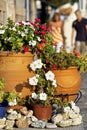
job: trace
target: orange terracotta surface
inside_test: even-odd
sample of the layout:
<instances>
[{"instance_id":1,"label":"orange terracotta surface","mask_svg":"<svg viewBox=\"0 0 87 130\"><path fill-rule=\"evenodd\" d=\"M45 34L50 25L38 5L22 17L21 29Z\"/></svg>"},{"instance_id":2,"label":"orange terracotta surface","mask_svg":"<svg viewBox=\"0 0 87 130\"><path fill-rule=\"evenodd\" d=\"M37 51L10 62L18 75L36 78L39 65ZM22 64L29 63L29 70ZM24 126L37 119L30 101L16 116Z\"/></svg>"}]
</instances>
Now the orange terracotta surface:
<instances>
[{"instance_id":1,"label":"orange terracotta surface","mask_svg":"<svg viewBox=\"0 0 87 130\"><path fill-rule=\"evenodd\" d=\"M30 53L24 53L26 54L18 53L19 54L14 53L10 53L6 52L7 53L0 53L0 77L6 78L5 79L6 82L5 87L5 91L10 91L14 89L17 90L15 91L22 94L21 97L26 97L24 96L30 95L33 90L32 89L29 85L28 82L29 77L31 77L35 74L33 72L29 70L29 64L32 63L33 59L33 55Z\"/></svg>"},{"instance_id":2,"label":"orange terracotta surface","mask_svg":"<svg viewBox=\"0 0 87 130\"><path fill-rule=\"evenodd\" d=\"M52 110L52 106L51 105L47 106L44 106L40 104L34 104L33 107L33 111L35 116L40 120L47 120L51 118Z\"/></svg>"},{"instance_id":3,"label":"orange terracotta surface","mask_svg":"<svg viewBox=\"0 0 87 130\"><path fill-rule=\"evenodd\" d=\"M81 78L80 74L77 69L76 67L72 67L67 69L61 70L52 70L55 75L55 77L57 81L57 86L56 90L57 92L56 93L57 95L62 94L75 94L79 92L81 83ZM77 96L69 96L69 101L73 100L74 101L76 97Z\"/></svg>"}]
</instances>

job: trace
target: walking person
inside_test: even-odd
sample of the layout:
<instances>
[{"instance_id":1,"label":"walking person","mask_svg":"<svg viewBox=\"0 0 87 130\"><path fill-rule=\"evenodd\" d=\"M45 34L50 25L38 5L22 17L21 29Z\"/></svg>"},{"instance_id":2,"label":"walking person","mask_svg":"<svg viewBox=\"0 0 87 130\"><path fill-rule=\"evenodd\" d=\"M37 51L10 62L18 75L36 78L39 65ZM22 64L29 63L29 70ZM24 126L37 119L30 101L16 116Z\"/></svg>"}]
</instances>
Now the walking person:
<instances>
[{"instance_id":1,"label":"walking person","mask_svg":"<svg viewBox=\"0 0 87 130\"><path fill-rule=\"evenodd\" d=\"M58 46L60 44L61 44L60 47L63 43L63 23L60 19L60 17L59 13L56 12L56 14L55 12L50 22L49 23L49 27L53 40L53 45L56 52L58 52L59 51Z\"/></svg>"},{"instance_id":2,"label":"walking person","mask_svg":"<svg viewBox=\"0 0 87 130\"><path fill-rule=\"evenodd\" d=\"M75 13L75 14L77 18L73 23L72 26L72 37L71 35L72 39L72 47L74 45L73 40L73 38L75 30L76 30L76 36L75 41L76 39L75 44L75 49L81 53L82 54L87 54L86 49L87 44L86 46L87 42L87 19L82 17L81 11L80 10L76 10Z\"/></svg>"},{"instance_id":3,"label":"walking person","mask_svg":"<svg viewBox=\"0 0 87 130\"><path fill-rule=\"evenodd\" d=\"M74 10L70 3L68 3L60 7L59 12L60 13L65 15L64 24L63 28L64 38L64 47L67 52L72 52L73 49L71 41L72 28L72 24L73 22L76 18L75 13L74 15ZM74 41L74 38L73 39Z\"/></svg>"}]
</instances>

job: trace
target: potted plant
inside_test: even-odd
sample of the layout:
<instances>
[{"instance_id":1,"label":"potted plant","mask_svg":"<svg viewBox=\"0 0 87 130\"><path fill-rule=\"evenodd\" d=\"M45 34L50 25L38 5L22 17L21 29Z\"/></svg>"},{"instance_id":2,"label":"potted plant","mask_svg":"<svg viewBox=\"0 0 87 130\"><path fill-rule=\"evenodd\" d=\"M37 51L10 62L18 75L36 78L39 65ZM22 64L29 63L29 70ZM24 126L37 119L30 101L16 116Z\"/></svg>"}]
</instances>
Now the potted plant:
<instances>
[{"instance_id":1,"label":"potted plant","mask_svg":"<svg viewBox=\"0 0 87 130\"><path fill-rule=\"evenodd\" d=\"M80 73L78 72L83 72L87 71L87 56L81 55L80 54L80 53L75 50L72 52L68 52L64 49L62 44L59 44L57 48L57 52L55 52L48 48L44 48L43 53L40 54L39 58L41 58L43 63L45 64L46 69L52 70L52 71L55 75L55 77L57 81L57 86L56 91L57 89L56 95L61 95L63 100L65 97L65 101L67 99L68 101L75 100L76 97L80 89L81 80Z\"/></svg>"},{"instance_id":2,"label":"potted plant","mask_svg":"<svg viewBox=\"0 0 87 130\"><path fill-rule=\"evenodd\" d=\"M0 78L0 118L1 118L5 117L7 108L7 106L15 106L17 103L17 98L19 97L17 93L13 90L10 92L5 92L4 89L5 85L5 81L4 78Z\"/></svg>"},{"instance_id":3,"label":"potted plant","mask_svg":"<svg viewBox=\"0 0 87 130\"><path fill-rule=\"evenodd\" d=\"M36 60L32 63L30 64L30 68L34 71L36 75L30 78L29 79L29 83L33 88L34 86L34 91L29 98L29 102L33 105L34 114L37 118L42 120L46 120L51 118L52 110L52 102L54 99L54 95L56 86L57 86L54 73L51 71L50 70L48 71L44 69L44 65L41 60L42 59L38 59Z\"/></svg>"},{"instance_id":4,"label":"potted plant","mask_svg":"<svg viewBox=\"0 0 87 130\"><path fill-rule=\"evenodd\" d=\"M16 23L15 23L8 18L8 21L6 25L4 26L2 23L0 26L0 69L0 76L5 78L6 82L5 89L6 91L10 91L13 89L20 93L21 91L23 97L30 94L32 91L31 87L29 90L29 86L30 87L27 80L31 75L34 75L33 72L28 69L28 65L33 61L34 54L41 52L45 46L46 43L50 43L51 39L49 35L49 32L46 26L47 25L44 25L40 24L40 20L36 18L34 23L32 23L28 21L24 22L24 21Z\"/></svg>"}]
</instances>

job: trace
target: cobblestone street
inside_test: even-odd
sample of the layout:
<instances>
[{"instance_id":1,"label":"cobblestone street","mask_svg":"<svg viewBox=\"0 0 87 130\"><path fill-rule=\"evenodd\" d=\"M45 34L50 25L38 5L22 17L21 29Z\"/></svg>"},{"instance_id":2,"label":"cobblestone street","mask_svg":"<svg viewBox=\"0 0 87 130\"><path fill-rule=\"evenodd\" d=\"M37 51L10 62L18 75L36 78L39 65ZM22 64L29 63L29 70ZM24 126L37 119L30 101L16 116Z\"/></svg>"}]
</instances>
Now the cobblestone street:
<instances>
[{"instance_id":1,"label":"cobblestone street","mask_svg":"<svg viewBox=\"0 0 87 130\"><path fill-rule=\"evenodd\" d=\"M82 80L81 88L82 96L78 103L76 104L79 105L83 119L83 122L84 130L87 130L87 73L83 73L81 74Z\"/></svg>"}]
</instances>

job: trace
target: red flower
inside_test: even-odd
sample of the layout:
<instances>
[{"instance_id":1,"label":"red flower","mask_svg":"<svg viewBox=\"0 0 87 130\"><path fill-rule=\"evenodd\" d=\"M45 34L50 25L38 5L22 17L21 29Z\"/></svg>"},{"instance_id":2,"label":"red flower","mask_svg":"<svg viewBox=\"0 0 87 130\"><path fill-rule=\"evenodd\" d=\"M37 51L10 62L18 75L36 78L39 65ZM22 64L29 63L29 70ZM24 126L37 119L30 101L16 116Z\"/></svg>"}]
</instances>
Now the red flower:
<instances>
[{"instance_id":1,"label":"red flower","mask_svg":"<svg viewBox=\"0 0 87 130\"><path fill-rule=\"evenodd\" d=\"M42 39L41 42L44 43L47 41L44 39Z\"/></svg>"},{"instance_id":2,"label":"red flower","mask_svg":"<svg viewBox=\"0 0 87 130\"><path fill-rule=\"evenodd\" d=\"M47 33L44 31L42 31L41 34L44 35Z\"/></svg>"},{"instance_id":3,"label":"red flower","mask_svg":"<svg viewBox=\"0 0 87 130\"><path fill-rule=\"evenodd\" d=\"M34 33L38 35L39 33L39 31L35 30Z\"/></svg>"},{"instance_id":4,"label":"red flower","mask_svg":"<svg viewBox=\"0 0 87 130\"><path fill-rule=\"evenodd\" d=\"M24 24L22 22L18 22L19 26L20 26Z\"/></svg>"},{"instance_id":5,"label":"red flower","mask_svg":"<svg viewBox=\"0 0 87 130\"><path fill-rule=\"evenodd\" d=\"M41 21L38 17L37 19L36 17L35 22L40 23Z\"/></svg>"},{"instance_id":6,"label":"red flower","mask_svg":"<svg viewBox=\"0 0 87 130\"><path fill-rule=\"evenodd\" d=\"M73 53L78 57L80 57L80 52L76 51L78 50L73 50Z\"/></svg>"},{"instance_id":7,"label":"red flower","mask_svg":"<svg viewBox=\"0 0 87 130\"><path fill-rule=\"evenodd\" d=\"M52 69L56 69L57 67L56 63L55 65L54 63L52 66Z\"/></svg>"},{"instance_id":8,"label":"red flower","mask_svg":"<svg viewBox=\"0 0 87 130\"><path fill-rule=\"evenodd\" d=\"M24 46L24 52L29 52L29 48L26 46Z\"/></svg>"},{"instance_id":9,"label":"red flower","mask_svg":"<svg viewBox=\"0 0 87 130\"><path fill-rule=\"evenodd\" d=\"M44 30L45 32L47 29L46 25L40 25L40 28Z\"/></svg>"}]
</instances>

